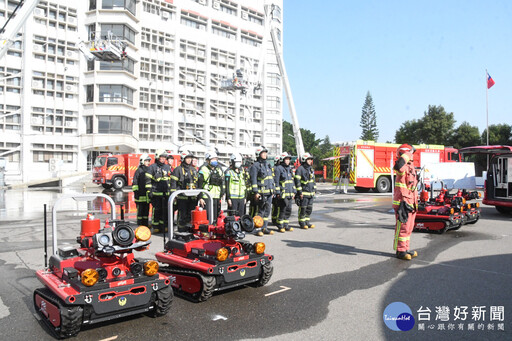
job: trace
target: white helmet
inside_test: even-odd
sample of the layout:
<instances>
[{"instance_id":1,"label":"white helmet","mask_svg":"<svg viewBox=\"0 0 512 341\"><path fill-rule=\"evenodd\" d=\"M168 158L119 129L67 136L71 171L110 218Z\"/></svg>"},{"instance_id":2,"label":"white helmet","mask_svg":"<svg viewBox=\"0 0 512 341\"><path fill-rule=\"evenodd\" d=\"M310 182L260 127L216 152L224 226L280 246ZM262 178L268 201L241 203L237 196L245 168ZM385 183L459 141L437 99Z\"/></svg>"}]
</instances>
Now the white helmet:
<instances>
[{"instance_id":1,"label":"white helmet","mask_svg":"<svg viewBox=\"0 0 512 341\"><path fill-rule=\"evenodd\" d=\"M190 157L194 158L195 157L189 150L185 150L181 152L180 157L181 155L181 160L183 161L186 157Z\"/></svg>"},{"instance_id":2,"label":"white helmet","mask_svg":"<svg viewBox=\"0 0 512 341\"><path fill-rule=\"evenodd\" d=\"M206 160L210 160L214 158L218 158L218 156L215 151L211 151L213 152L209 152L205 153L205 158Z\"/></svg>"},{"instance_id":3,"label":"white helmet","mask_svg":"<svg viewBox=\"0 0 512 341\"><path fill-rule=\"evenodd\" d=\"M242 156L240 154L236 153L237 154L231 154L230 157L230 162L234 163L235 162L242 162Z\"/></svg>"},{"instance_id":4,"label":"white helmet","mask_svg":"<svg viewBox=\"0 0 512 341\"><path fill-rule=\"evenodd\" d=\"M166 159L168 154L166 150L162 149L158 149L155 154L156 159L157 158L161 157L165 157L166 157Z\"/></svg>"},{"instance_id":5,"label":"white helmet","mask_svg":"<svg viewBox=\"0 0 512 341\"><path fill-rule=\"evenodd\" d=\"M279 157L279 161L282 162L287 158L290 158L291 160L291 156L286 152L283 152Z\"/></svg>"},{"instance_id":6,"label":"white helmet","mask_svg":"<svg viewBox=\"0 0 512 341\"><path fill-rule=\"evenodd\" d=\"M145 153L141 155L139 159L141 165L142 164L144 164L142 163L146 160L151 160L151 156L150 158L149 154Z\"/></svg>"},{"instance_id":7,"label":"white helmet","mask_svg":"<svg viewBox=\"0 0 512 341\"><path fill-rule=\"evenodd\" d=\"M280 156L279 155L274 157L274 161L276 164L280 162Z\"/></svg>"},{"instance_id":8,"label":"white helmet","mask_svg":"<svg viewBox=\"0 0 512 341\"><path fill-rule=\"evenodd\" d=\"M259 148L258 146L255 152L255 156L258 157L259 157L262 152L268 152L268 151L264 146L260 146Z\"/></svg>"},{"instance_id":9,"label":"white helmet","mask_svg":"<svg viewBox=\"0 0 512 341\"><path fill-rule=\"evenodd\" d=\"M305 163L307 161L305 160L312 159L313 159L313 157L310 153L306 153L302 155L301 158L301 163Z\"/></svg>"}]
</instances>

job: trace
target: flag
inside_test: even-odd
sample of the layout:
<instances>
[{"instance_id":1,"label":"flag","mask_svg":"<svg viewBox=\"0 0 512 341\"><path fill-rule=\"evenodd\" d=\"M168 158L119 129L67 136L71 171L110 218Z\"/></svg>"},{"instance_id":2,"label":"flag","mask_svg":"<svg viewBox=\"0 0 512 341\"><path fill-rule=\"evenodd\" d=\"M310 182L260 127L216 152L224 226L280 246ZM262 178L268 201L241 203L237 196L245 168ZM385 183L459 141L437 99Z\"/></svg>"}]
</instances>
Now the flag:
<instances>
[{"instance_id":1,"label":"flag","mask_svg":"<svg viewBox=\"0 0 512 341\"><path fill-rule=\"evenodd\" d=\"M495 82L489 74L487 71L487 88L490 89L495 83Z\"/></svg>"}]
</instances>

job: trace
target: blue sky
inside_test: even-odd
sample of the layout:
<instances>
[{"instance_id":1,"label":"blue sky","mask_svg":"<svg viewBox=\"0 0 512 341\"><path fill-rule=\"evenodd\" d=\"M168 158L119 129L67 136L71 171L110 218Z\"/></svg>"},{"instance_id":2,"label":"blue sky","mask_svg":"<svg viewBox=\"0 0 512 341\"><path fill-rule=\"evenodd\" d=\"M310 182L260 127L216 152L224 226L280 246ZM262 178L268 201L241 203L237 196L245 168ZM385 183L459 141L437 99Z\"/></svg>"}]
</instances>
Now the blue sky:
<instances>
[{"instance_id":1,"label":"blue sky","mask_svg":"<svg viewBox=\"0 0 512 341\"><path fill-rule=\"evenodd\" d=\"M379 133L379 142L394 141L395 132L404 121L421 118L430 105L442 105L448 113L453 111L457 128L464 120L478 127L481 134L486 126L486 90L485 69L497 83L489 91L489 124L512 123L512 7L512 1L502 0L476 1L433 0L427 1L405 0L310 1L302 0L284 0L284 58L292 90L300 126L310 130L320 138L329 135L331 142L357 140L361 134L360 121L361 111L367 91L371 93L376 110ZM286 102L284 108L284 119L290 121Z\"/></svg>"}]
</instances>

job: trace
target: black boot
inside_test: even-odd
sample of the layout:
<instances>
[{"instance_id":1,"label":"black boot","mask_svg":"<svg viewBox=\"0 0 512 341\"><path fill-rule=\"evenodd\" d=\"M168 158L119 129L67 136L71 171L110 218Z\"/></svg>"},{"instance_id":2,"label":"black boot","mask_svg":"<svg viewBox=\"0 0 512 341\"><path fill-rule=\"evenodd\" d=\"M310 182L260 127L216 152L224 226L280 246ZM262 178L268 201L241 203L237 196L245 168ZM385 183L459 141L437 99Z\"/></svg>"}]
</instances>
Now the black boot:
<instances>
[{"instance_id":1,"label":"black boot","mask_svg":"<svg viewBox=\"0 0 512 341\"><path fill-rule=\"evenodd\" d=\"M398 251L396 252L396 256L398 259L407 260L411 260L412 258L410 254L405 251Z\"/></svg>"}]
</instances>

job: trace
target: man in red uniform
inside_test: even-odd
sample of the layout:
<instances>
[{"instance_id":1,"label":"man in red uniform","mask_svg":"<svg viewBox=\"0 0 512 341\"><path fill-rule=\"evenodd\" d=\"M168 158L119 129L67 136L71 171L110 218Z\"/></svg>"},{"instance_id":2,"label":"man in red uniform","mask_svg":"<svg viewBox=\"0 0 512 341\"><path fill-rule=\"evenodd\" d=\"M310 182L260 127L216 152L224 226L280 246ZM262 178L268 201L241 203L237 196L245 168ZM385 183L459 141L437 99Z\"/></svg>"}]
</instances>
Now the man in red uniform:
<instances>
[{"instance_id":1,"label":"man in red uniform","mask_svg":"<svg viewBox=\"0 0 512 341\"><path fill-rule=\"evenodd\" d=\"M418 197L417 190L417 178L413 162L413 154L415 150L410 144L402 144L397 150L397 154L398 158L393 168L396 172L396 176L393 203L393 207L395 211L396 223L394 241L394 248L396 251L396 257L405 260L410 260L417 256L417 252L409 250L409 241L414 225L417 208Z\"/></svg>"}]
</instances>

